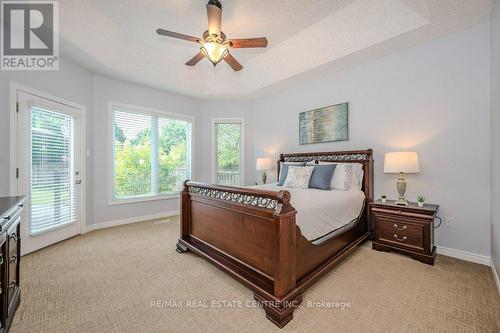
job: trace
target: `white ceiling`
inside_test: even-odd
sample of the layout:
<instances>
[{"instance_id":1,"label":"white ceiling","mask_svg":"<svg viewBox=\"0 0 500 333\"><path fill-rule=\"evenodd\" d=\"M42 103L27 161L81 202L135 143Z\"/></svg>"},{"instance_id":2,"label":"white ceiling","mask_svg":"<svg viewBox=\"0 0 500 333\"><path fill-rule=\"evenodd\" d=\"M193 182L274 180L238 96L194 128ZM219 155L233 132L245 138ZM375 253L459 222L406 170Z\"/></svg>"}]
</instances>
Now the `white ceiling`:
<instances>
[{"instance_id":1,"label":"white ceiling","mask_svg":"<svg viewBox=\"0 0 500 333\"><path fill-rule=\"evenodd\" d=\"M60 6L61 53L94 72L200 98L243 98L260 94L281 82L328 63L337 62L339 67L346 66L362 52L365 61L384 53L403 47L407 47L487 19L491 12L492 0L231 0L222 0L223 8L222 29L229 38L268 37L269 45L267 49L233 49L232 53L245 68L239 72L233 72L225 62L214 68L206 59L193 68L183 64L199 51L197 45L156 35L155 30L161 28L199 37L207 29L206 0L61 0Z\"/></svg>"}]
</instances>

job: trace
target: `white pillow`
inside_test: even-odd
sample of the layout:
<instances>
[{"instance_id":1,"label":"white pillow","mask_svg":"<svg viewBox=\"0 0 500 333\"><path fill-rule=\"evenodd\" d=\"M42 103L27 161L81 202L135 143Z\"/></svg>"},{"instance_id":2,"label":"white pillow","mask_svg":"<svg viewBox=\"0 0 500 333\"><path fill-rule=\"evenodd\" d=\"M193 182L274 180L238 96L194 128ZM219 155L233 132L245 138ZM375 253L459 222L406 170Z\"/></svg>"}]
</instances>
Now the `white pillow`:
<instances>
[{"instance_id":1,"label":"white pillow","mask_svg":"<svg viewBox=\"0 0 500 333\"><path fill-rule=\"evenodd\" d=\"M362 164L358 163L346 163L324 162L319 161L319 164L327 165L330 164L337 164L331 182L331 188L336 189L343 190L356 189L361 190L363 182L363 178L364 174Z\"/></svg>"},{"instance_id":2,"label":"white pillow","mask_svg":"<svg viewBox=\"0 0 500 333\"><path fill-rule=\"evenodd\" d=\"M289 166L287 177L284 184L285 187L301 189L308 189L309 183L314 167L312 166L307 166L301 167Z\"/></svg>"}]
</instances>

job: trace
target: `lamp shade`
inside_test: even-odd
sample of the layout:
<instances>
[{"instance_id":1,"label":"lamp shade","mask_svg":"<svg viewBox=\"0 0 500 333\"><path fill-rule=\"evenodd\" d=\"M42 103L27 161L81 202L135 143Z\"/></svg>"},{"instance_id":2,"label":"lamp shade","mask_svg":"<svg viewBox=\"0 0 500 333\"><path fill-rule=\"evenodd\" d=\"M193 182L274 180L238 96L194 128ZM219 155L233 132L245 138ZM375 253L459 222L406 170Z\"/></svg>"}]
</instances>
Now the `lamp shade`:
<instances>
[{"instance_id":1,"label":"lamp shade","mask_svg":"<svg viewBox=\"0 0 500 333\"><path fill-rule=\"evenodd\" d=\"M261 171L270 170L272 167L272 163L271 158L257 158L256 167L257 171Z\"/></svg>"},{"instance_id":2,"label":"lamp shade","mask_svg":"<svg viewBox=\"0 0 500 333\"><path fill-rule=\"evenodd\" d=\"M221 61L228 53L227 45L216 42L206 42L208 43L204 43L201 47L201 50L206 57L215 65Z\"/></svg>"},{"instance_id":3,"label":"lamp shade","mask_svg":"<svg viewBox=\"0 0 500 333\"><path fill-rule=\"evenodd\" d=\"M401 173L399 172L408 173L418 173L420 172L418 160L418 156L416 152L391 152L385 154L384 167L384 173Z\"/></svg>"}]
</instances>

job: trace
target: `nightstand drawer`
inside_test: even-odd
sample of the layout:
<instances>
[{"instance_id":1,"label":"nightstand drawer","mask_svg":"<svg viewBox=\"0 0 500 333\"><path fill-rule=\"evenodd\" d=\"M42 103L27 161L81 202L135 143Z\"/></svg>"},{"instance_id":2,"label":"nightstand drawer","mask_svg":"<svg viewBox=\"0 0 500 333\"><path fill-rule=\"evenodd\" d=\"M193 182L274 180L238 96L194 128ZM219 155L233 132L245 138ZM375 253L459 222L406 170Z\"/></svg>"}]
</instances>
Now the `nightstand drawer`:
<instances>
[{"instance_id":1,"label":"nightstand drawer","mask_svg":"<svg viewBox=\"0 0 500 333\"><path fill-rule=\"evenodd\" d=\"M371 209L373 214L385 214L396 215L411 218L422 219L433 220L434 216L435 215L428 212L417 213L413 212L407 212L400 209L397 210L393 209L387 209L375 207Z\"/></svg>"},{"instance_id":2,"label":"nightstand drawer","mask_svg":"<svg viewBox=\"0 0 500 333\"><path fill-rule=\"evenodd\" d=\"M424 226L417 223L413 223L397 218L392 217L388 218L384 217L383 215L375 214L375 237L377 241L389 244L395 246L421 252L425 252L424 243Z\"/></svg>"}]
</instances>

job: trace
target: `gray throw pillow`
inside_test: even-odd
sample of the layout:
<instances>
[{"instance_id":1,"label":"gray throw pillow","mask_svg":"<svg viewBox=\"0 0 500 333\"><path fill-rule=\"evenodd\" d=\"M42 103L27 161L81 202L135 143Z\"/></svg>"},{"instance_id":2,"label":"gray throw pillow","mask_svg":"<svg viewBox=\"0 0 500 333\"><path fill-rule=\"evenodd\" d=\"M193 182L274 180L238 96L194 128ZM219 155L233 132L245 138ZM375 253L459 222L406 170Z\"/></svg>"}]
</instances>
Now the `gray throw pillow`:
<instances>
[{"instance_id":1,"label":"gray throw pillow","mask_svg":"<svg viewBox=\"0 0 500 333\"><path fill-rule=\"evenodd\" d=\"M332 164L330 165L314 165L314 169L309 182L309 188L319 189L324 190L331 190L331 181L337 164Z\"/></svg>"},{"instance_id":2,"label":"gray throw pillow","mask_svg":"<svg viewBox=\"0 0 500 333\"><path fill-rule=\"evenodd\" d=\"M283 186L284 183L288 174L288 167L291 166L304 166L307 164L304 162L280 162L280 172L278 186Z\"/></svg>"}]
</instances>

